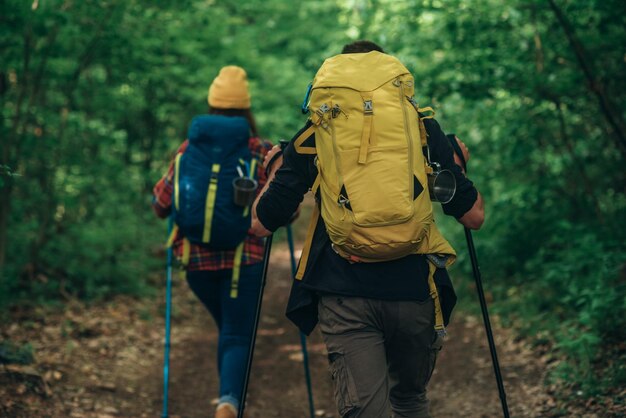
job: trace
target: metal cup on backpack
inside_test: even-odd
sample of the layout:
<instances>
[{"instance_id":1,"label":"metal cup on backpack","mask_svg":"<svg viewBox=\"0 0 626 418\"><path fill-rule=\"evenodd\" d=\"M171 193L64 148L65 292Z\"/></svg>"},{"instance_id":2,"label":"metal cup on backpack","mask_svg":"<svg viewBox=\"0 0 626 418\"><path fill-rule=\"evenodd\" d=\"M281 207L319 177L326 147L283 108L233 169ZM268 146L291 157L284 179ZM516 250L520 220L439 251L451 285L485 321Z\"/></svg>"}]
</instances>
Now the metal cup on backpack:
<instances>
[{"instance_id":1,"label":"metal cup on backpack","mask_svg":"<svg viewBox=\"0 0 626 418\"><path fill-rule=\"evenodd\" d=\"M237 170L240 176L240 177L233 179L232 183L233 189L233 202L238 206L244 207L249 206L253 203L256 196L256 192L258 185L257 181L249 177L245 177L240 167L237 167Z\"/></svg>"},{"instance_id":2,"label":"metal cup on backpack","mask_svg":"<svg viewBox=\"0 0 626 418\"><path fill-rule=\"evenodd\" d=\"M454 196L456 191L456 181L453 173L447 169L441 169L440 163L432 162L429 164L433 171L427 174L429 192L431 201L438 202L444 204L450 202Z\"/></svg>"}]
</instances>

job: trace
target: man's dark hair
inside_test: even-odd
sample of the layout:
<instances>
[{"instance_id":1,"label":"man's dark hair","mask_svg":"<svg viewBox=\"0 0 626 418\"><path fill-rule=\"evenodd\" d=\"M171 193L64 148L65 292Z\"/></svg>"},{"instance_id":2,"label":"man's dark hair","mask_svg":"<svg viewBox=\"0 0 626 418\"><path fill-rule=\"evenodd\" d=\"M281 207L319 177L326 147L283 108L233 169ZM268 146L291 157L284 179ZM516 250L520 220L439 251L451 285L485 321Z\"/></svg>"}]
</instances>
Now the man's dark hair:
<instances>
[{"instance_id":1,"label":"man's dark hair","mask_svg":"<svg viewBox=\"0 0 626 418\"><path fill-rule=\"evenodd\" d=\"M365 53L373 51L377 51L383 53L384 53L384 49L372 41L364 40L359 40L345 45L342 50L342 54L353 53Z\"/></svg>"}]
</instances>

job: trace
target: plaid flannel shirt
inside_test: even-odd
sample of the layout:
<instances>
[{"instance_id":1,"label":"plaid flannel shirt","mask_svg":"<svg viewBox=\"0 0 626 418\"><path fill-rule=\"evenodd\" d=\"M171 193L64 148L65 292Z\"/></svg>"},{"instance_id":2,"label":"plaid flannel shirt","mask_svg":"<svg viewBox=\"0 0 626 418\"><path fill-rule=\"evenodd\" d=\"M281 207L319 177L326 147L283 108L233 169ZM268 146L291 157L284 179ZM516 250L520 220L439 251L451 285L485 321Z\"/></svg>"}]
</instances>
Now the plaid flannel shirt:
<instances>
[{"instance_id":1,"label":"plaid flannel shirt","mask_svg":"<svg viewBox=\"0 0 626 418\"><path fill-rule=\"evenodd\" d=\"M216 251L196 245L191 242L189 262L186 269L190 271L203 270L214 270L233 269L235 250ZM168 171L155 185L153 191L153 207L158 217L165 218L169 216L171 212L174 170L174 160L170 163ZM263 164L263 158L273 146L269 141L264 141L257 138L250 138L248 145L253 158L258 159L256 178L259 184L257 194L262 189L267 180ZM249 265L263 261L264 239L248 233L243 245L242 265ZM182 255L182 246L183 236L178 232L173 245L174 253L179 259ZM184 153L188 145L188 140L185 140L175 154Z\"/></svg>"}]
</instances>

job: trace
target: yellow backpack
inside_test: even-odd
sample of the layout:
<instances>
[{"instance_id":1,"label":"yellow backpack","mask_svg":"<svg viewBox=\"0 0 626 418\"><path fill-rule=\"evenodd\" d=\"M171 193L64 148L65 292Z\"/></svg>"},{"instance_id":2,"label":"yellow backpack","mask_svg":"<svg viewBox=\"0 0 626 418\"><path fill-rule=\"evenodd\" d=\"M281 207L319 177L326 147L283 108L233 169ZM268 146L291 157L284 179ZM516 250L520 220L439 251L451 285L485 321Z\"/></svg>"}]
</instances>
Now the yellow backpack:
<instances>
[{"instance_id":1,"label":"yellow backpack","mask_svg":"<svg viewBox=\"0 0 626 418\"><path fill-rule=\"evenodd\" d=\"M430 167L426 164L422 149L426 144L426 134L414 100L414 80L407 68L394 57L375 51L367 53L343 54L327 59L318 71L312 84L309 106L313 125L295 141L296 151L303 153L316 153L321 201L321 213L334 248L341 256L355 262L375 262L401 258L407 255L436 253L450 255L448 265L454 260L454 251L437 229L434 222L426 175ZM315 150L306 149L302 142L315 132Z\"/></svg>"}]
</instances>

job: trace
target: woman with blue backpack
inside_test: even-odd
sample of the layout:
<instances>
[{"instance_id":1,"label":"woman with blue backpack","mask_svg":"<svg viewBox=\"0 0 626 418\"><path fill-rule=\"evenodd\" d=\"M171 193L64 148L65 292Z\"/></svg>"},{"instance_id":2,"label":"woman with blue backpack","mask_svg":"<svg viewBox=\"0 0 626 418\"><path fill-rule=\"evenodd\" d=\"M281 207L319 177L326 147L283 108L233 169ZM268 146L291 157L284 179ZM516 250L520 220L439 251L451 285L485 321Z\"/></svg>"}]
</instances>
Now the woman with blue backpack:
<instances>
[{"instance_id":1,"label":"woman with blue backpack","mask_svg":"<svg viewBox=\"0 0 626 418\"><path fill-rule=\"evenodd\" d=\"M187 282L194 293L213 316L219 331L217 366L220 380L219 401L214 418L236 418L239 407L257 300L261 283L264 240L248 233L250 226L250 204L266 182L262 161L272 144L259 138L252 112L246 71L236 66L227 66L222 68L210 86L208 94L209 114L194 117L190 125L187 138L180 146L167 172L154 187L153 209L160 218L172 216L175 224L168 243L186 270Z\"/></svg>"}]
</instances>

